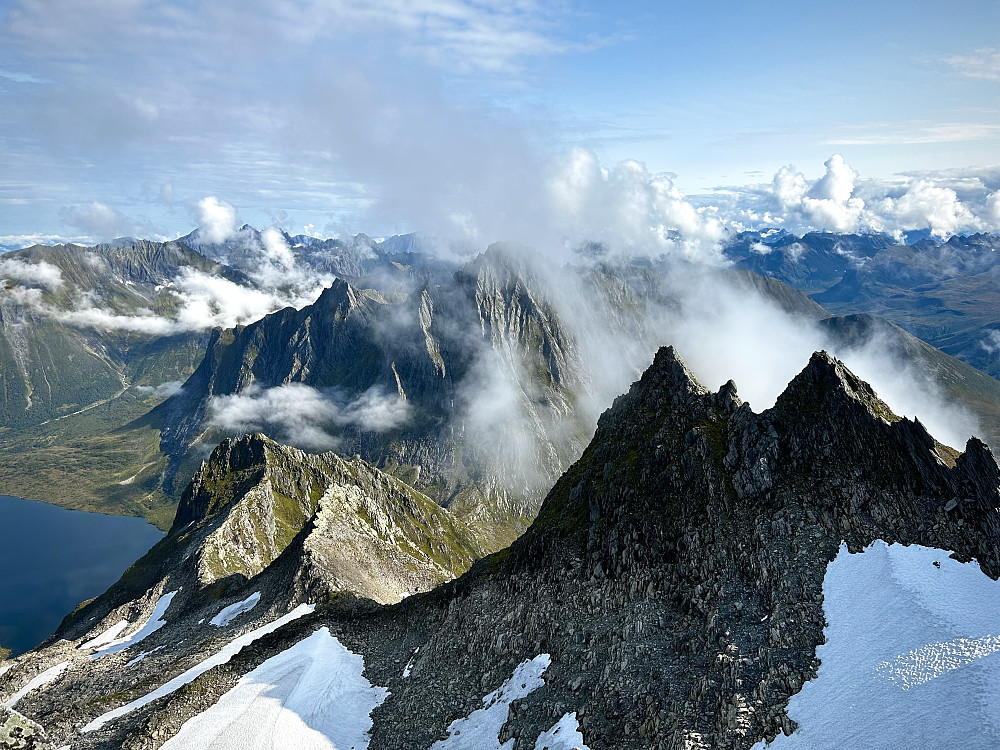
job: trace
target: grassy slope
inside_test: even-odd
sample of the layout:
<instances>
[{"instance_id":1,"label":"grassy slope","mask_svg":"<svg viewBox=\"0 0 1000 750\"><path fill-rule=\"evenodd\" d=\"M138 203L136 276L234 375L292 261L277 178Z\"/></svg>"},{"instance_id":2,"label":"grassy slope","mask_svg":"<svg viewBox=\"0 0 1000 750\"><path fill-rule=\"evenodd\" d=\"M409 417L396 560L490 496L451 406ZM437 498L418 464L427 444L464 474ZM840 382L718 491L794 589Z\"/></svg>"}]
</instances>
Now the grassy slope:
<instances>
[{"instance_id":1,"label":"grassy slope","mask_svg":"<svg viewBox=\"0 0 1000 750\"><path fill-rule=\"evenodd\" d=\"M159 432L155 425L140 420L156 402L130 390L121 396L86 412L19 431L6 431L0 435L0 452L5 456L0 465L0 492L53 503L68 508L124 515L143 516L162 529L170 528L175 504L159 489L159 476L165 462L159 451Z\"/></svg>"}]
</instances>

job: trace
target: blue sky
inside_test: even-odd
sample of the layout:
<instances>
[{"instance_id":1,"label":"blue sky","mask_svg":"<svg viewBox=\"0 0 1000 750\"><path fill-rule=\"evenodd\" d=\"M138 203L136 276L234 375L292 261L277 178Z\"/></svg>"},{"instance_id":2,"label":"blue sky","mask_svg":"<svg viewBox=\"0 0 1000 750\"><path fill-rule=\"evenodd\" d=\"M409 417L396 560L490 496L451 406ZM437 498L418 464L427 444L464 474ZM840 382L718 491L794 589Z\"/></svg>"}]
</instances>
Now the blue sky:
<instances>
[{"instance_id":1,"label":"blue sky","mask_svg":"<svg viewBox=\"0 0 1000 750\"><path fill-rule=\"evenodd\" d=\"M62 236L97 240L125 234L172 238L219 218L205 208L225 204L236 221L327 235L408 231L465 232L477 241L565 237L572 225L606 237L630 234L629 221L664 234L676 228L715 242L721 229L774 223L796 228L907 230L925 224L941 234L997 228L1000 213L1000 2L843 2L839 4L683 2L585 3L481 0L247 1L9 0L0 6L0 245Z\"/></svg>"}]
</instances>

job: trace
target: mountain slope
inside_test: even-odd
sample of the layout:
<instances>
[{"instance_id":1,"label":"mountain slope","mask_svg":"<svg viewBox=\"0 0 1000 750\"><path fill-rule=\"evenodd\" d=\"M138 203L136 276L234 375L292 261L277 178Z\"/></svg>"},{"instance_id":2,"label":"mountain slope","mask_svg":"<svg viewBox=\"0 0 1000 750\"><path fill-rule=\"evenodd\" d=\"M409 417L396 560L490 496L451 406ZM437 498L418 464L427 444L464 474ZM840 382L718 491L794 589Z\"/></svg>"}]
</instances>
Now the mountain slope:
<instances>
[{"instance_id":1,"label":"mountain slope","mask_svg":"<svg viewBox=\"0 0 1000 750\"><path fill-rule=\"evenodd\" d=\"M162 675L141 683L71 657L67 672L25 696L16 706L57 740L78 747L158 747L191 717L212 705L247 673L319 632L363 658L364 677L390 694L371 711L371 748L460 747L459 729L478 732L487 747L512 739L514 749L530 748L561 726L589 748L745 748L795 728L783 711L790 697L817 673L816 647L824 640L823 574L843 542L857 553L876 539L953 550L958 561L976 558L986 575L1000 576L1000 468L987 448L973 438L958 457L935 442L919 423L896 418L867 385L827 354L817 353L770 409L758 415L741 403L731 382L713 394L697 383L672 349L662 349L640 380L601 417L596 434L583 455L553 487L529 531L507 550L484 559L459 580L386 608L344 598L285 624L181 688L95 721L95 717L157 686L191 662L165 652L156 657ZM66 659L68 646L54 642L48 649L21 657L0 683L7 696L30 678ZM162 643L191 628L168 610Z\"/></svg>"},{"instance_id":2,"label":"mountain slope","mask_svg":"<svg viewBox=\"0 0 1000 750\"><path fill-rule=\"evenodd\" d=\"M812 295L826 309L839 315L866 313L881 316L936 347L995 377L1000 377L1000 359L997 354L1000 325L1000 284L997 277L1000 266L1000 236L988 234L951 237L946 243L924 239L911 245L898 243L883 235L839 235L811 233L799 238L783 232L764 234L750 232L737 236L724 252L738 267L779 279Z\"/></svg>"}]
</instances>

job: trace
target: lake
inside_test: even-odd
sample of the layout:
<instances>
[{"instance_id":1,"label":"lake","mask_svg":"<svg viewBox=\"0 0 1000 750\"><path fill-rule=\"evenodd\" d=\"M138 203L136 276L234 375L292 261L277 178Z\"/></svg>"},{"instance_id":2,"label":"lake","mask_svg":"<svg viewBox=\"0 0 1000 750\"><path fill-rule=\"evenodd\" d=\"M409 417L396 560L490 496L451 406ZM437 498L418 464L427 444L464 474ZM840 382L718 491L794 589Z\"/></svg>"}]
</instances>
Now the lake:
<instances>
[{"instance_id":1,"label":"lake","mask_svg":"<svg viewBox=\"0 0 1000 750\"><path fill-rule=\"evenodd\" d=\"M162 533L143 519L70 510L49 504L0 495L0 645L16 654L29 650L54 632L63 618L81 602L103 593L134 562L163 537Z\"/></svg>"}]
</instances>

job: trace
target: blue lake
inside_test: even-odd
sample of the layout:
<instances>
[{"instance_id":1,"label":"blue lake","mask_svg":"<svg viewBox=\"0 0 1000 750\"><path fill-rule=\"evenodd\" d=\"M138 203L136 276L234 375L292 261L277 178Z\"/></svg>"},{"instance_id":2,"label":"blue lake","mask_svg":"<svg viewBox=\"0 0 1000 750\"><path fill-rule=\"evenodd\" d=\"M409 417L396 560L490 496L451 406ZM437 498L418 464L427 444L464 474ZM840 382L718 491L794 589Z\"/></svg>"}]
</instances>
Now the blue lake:
<instances>
[{"instance_id":1,"label":"blue lake","mask_svg":"<svg viewBox=\"0 0 1000 750\"><path fill-rule=\"evenodd\" d=\"M0 495L0 645L17 654L29 650L54 632L63 618L81 602L103 593L134 562L164 535L141 518L114 516L64 509L54 505Z\"/></svg>"}]
</instances>

